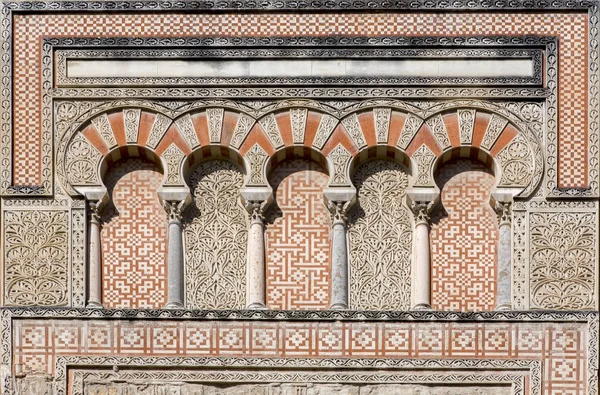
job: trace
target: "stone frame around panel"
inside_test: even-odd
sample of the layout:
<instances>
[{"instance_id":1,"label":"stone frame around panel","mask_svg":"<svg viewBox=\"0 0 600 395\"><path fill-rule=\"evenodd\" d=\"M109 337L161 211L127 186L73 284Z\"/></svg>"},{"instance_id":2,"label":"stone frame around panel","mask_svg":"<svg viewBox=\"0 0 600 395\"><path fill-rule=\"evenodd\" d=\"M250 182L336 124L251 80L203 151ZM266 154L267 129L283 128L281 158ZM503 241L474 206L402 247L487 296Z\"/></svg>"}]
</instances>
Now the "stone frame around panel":
<instances>
[{"instance_id":1,"label":"stone frame around panel","mask_svg":"<svg viewBox=\"0 0 600 395\"><path fill-rule=\"evenodd\" d=\"M529 375L531 389L529 395L541 395L542 369L540 361L532 360L500 360L444 359L367 359L355 358L349 359L265 358L211 357L99 357L58 356L56 364L57 395L84 395L85 377L97 378L104 373L96 372L85 373L76 367L112 368L113 374L120 381L126 381L120 367L132 368L144 366L144 372L134 371L133 376L137 380L153 380L151 372L154 368L180 369L176 372L160 372L166 377L171 376L178 382L192 381L196 382L225 381L229 383L242 382L286 382L286 378L291 382L303 373L295 373L305 369L320 369L320 372L305 372L306 382L322 382L349 383L450 384L462 384L466 385L484 382L488 384L510 384L512 388L512 395L525 395L524 381L526 376L512 373L478 373L472 371L481 370L520 370ZM226 369L252 368L254 372L188 372L184 370L197 368ZM403 369L443 370L441 371L456 370L455 375L402 373ZM260 369L283 368L284 370L268 374ZM69 386L67 371L73 369L73 385ZM371 371L384 369L393 374ZM289 373L286 370L296 368Z\"/></svg>"},{"instance_id":2,"label":"stone frame around panel","mask_svg":"<svg viewBox=\"0 0 600 395\"><path fill-rule=\"evenodd\" d=\"M402 321L435 321L480 322L559 322L586 323L588 330L587 345L587 375L588 395L598 395L598 389L598 312L520 311L468 312L403 311L356 311L346 310L299 311L255 310L188 310L90 309L55 308L1 308L0 313L0 371L3 391L6 395L11 393L13 383L11 378L13 369L12 355L13 339L12 325L13 320L22 318L39 319L61 318L84 319L99 318L114 319L141 320L150 319L167 320L171 319L214 320L284 320L300 322L329 321L359 321L363 322ZM351 364L357 359L343 359L335 358L335 363ZM394 363L395 359L385 359L386 362ZM375 359L367 359L372 363Z\"/></svg>"},{"instance_id":3,"label":"stone frame around panel","mask_svg":"<svg viewBox=\"0 0 600 395\"><path fill-rule=\"evenodd\" d=\"M314 84L361 86L368 85L394 86L399 85L457 85L461 86L478 85L542 86L543 80L542 50L538 48L509 49L463 48L444 49L418 48L388 48L307 48L298 47L294 48L282 48L198 49L194 48L184 49L161 48L151 49L107 49L55 50L55 88L98 86L104 87L115 86L213 86L226 85L230 86L297 85L304 86ZM151 58L168 59L192 59L205 58L230 59L245 58L284 59L306 57L313 59L344 58L409 59L438 59L459 57L465 59L483 59L487 58L502 59L531 59L533 63L533 75L529 77L506 76L500 77L379 77L375 76L369 77L242 77L68 77L67 72L67 61L73 59L81 60L96 59L108 60L117 59Z\"/></svg>"},{"instance_id":4,"label":"stone frame around panel","mask_svg":"<svg viewBox=\"0 0 600 395\"><path fill-rule=\"evenodd\" d=\"M590 156L590 165L588 169L588 188L557 188L556 159L549 168L554 170L548 182L548 197L565 198L598 197L598 168L598 105L599 79L596 72L598 68L598 37L599 9L597 1L584 0L571 2L564 0L549 4L541 0L525 3L516 2L500 3L489 3L483 0L472 2L447 3L411 2L400 1L391 3L380 0L367 4L359 2L319 2L307 3L290 1L257 3L250 1L199 2L187 0L180 2L169 1L158 4L152 1L130 2L76 1L36 2L5 2L1 4L3 41L2 48L2 104L3 112L2 119L1 148L3 157L0 167L0 194L25 196L51 194L53 181L51 165L43 166L43 186L12 186L11 164L12 160L12 86L10 76L12 72L12 16L14 12L34 10L55 12L63 10L126 11L130 9L149 10L265 10L366 10L389 9L426 10L529 10L533 9L550 10L584 10L588 12L590 24L588 41L591 48L589 52L589 83L588 140ZM547 96L547 89L511 89L501 93L496 89L483 88L469 89L378 89L367 93L379 96L396 96L401 95L435 97L518 97ZM278 93L287 97L297 95L339 96L345 91L338 89L317 88L313 89L272 90L268 92L263 89L237 90L237 96L258 96ZM548 98L548 132L551 141L557 142L556 100ZM220 90L203 90L167 89L162 91L162 95L174 96L197 95L217 96ZM101 97L120 95L139 96L150 93L142 89L112 89L95 92ZM68 95L88 95L90 91L71 90ZM51 99L47 89L43 89L42 104ZM44 144L43 152L51 151L50 144ZM557 146L551 144L550 153L556 154ZM57 97L68 93L53 91L52 95ZM50 106L43 106L42 115L44 119L44 110ZM547 61L557 60L547 56ZM46 143L50 142L52 138L45 138ZM49 113L45 119L49 123ZM549 88L556 90L556 83L553 87Z\"/></svg>"}]
</instances>

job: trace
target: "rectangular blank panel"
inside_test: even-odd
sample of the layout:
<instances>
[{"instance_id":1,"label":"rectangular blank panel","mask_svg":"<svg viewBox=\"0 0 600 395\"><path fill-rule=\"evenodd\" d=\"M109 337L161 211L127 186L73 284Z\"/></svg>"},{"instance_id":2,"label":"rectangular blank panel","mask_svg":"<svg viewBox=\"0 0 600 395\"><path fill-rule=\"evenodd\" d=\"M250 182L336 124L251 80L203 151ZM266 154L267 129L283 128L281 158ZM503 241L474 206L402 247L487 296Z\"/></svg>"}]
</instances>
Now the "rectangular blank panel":
<instances>
[{"instance_id":1,"label":"rectangular blank panel","mask_svg":"<svg viewBox=\"0 0 600 395\"><path fill-rule=\"evenodd\" d=\"M424 77L428 78L443 77L534 77L534 62L532 58L470 59L430 59L270 59L266 60L238 59L211 60L195 59L184 60L172 59L67 59L67 78L174 78L179 77L202 78L260 78L269 77L273 78L292 77L298 78L307 77L314 78L359 77Z\"/></svg>"}]
</instances>

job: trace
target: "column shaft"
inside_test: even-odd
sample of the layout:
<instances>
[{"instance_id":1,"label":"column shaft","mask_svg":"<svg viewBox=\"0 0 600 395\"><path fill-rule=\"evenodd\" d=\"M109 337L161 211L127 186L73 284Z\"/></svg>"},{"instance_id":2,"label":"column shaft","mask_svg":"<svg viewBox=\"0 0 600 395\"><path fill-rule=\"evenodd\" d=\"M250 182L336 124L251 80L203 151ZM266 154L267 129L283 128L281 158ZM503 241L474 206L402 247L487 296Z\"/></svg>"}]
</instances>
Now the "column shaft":
<instances>
[{"instance_id":1,"label":"column shaft","mask_svg":"<svg viewBox=\"0 0 600 395\"><path fill-rule=\"evenodd\" d=\"M90 217L90 238L89 261L88 283L89 291L89 296L87 306L89 308L102 308L102 288L101 284L102 280L101 253L101 240L100 229L101 229L99 213L99 206L94 203L90 203L91 214Z\"/></svg>"},{"instance_id":2,"label":"column shaft","mask_svg":"<svg viewBox=\"0 0 600 395\"><path fill-rule=\"evenodd\" d=\"M416 245L415 252L415 283L414 288L415 294L413 310L427 310L431 309L431 267L430 250L429 227L429 214L431 203L418 202L414 204L412 208L416 218L415 235L415 241Z\"/></svg>"},{"instance_id":3,"label":"column shaft","mask_svg":"<svg viewBox=\"0 0 600 395\"><path fill-rule=\"evenodd\" d=\"M511 220L510 203L502 203L498 202L496 208L498 214L499 224L498 265L497 298L497 303L496 310L508 310L512 309L512 283L511 266L512 262L511 257L511 249L512 251L511 240L512 233L511 224Z\"/></svg>"},{"instance_id":4,"label":"column shaft","mask_svg":"<svg viewBox=\"0 0 600 395\"><path fill-rule=\"evenodd\" d=\"M331 302L330 309L349 309L349 268L347 247L346 224L346 217L345 213L348 205L347 202L329 202L329 209L332 215L333 222L332 229L332 252L331 275Z\"/></svg>"},{"instance_id":5,"label":"column shaft","mask_svg":"<svg viewBox=\"0 0 600 395\"><path fill-rule=\"evenodd\" d=\"M266 309L266 300L265 296L266 292L265 257L264 220L262 213L264 209L264 202L247 202L247 208L251 217L250 229L249 229L247 254L247 271L246 298L247 308L252 309Z\"/></svg>"},{"instance_id":6,"label":"column shaft","mask_svg":"<svg viewBox=\"0 0 600 395\"><path fill-rule=\"evenodd\" d=\"M184 308L184 288L183 273L184 269L183 248L183 239L181 219L185 201L163 201L163 205L168 215L169 220L168 227L168 243L167 266L167 277L168 281L167 296L167 303L164 308Z\"/></svg>"}]
</instances>

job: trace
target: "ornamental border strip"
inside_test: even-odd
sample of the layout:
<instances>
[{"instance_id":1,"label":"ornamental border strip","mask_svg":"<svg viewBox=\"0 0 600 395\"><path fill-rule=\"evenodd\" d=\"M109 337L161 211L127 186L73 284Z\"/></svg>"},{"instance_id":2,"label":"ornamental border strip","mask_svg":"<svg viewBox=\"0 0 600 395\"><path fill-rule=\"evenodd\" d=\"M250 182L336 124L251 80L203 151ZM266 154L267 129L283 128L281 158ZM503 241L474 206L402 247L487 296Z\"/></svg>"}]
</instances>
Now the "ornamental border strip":
<instances>
[{"instance_id":1,"label":"ornamental border strip","mask_svg":"<svg viewBox=\"0 0 600 395\"><path fill-rule=\"evenodd\" d=\"M2 369L1 384L5 394L10 394L12 390L12 319L49 319L53 318L90 319L98 318L115 319L172 319L181 320L185 319L224 320L281 320L316 321L320 320L333 321L355 321L366 322L397 321L401 320L430 322L434 320L445 321L474 322L494 321L503 322L574 322L587 323L588 331L588 387L590 395L597 395L598 345L598 311L514 311L468 312L408 311L356 311L346 310L300 311L251 310L170 310L116 309L38 308L0 308L0 364L7 369Z\"/></svg>"},{"instance_id":2,"label":"ornamental border strip","mask_svg":"<svg viewBox=\"0 0 600 395\"><path fill-rule=\"evenodd\" d=\"M375 382L410 384L472 384L484 382L488 384L512 384L512 395L524 395L524 377L530 377L532 395L541 395L541 361L535 360L517 359L513 360L441 359L377 359L355 358L349 359L329 358L274 358L212 357L100 357L78 356L57 356L56 367L57 395L64 395L72 388L72 395L84 395L85 377L105 375L107 373L83 371L76 368L103 367L112 367L113 380L126 381L125 377L134 373L131 368L144 366L145 376L151 376L152 372L147 372L148 368L176 367L182 370L165 372L165 376L170 376L178 382L207 382L216 381L239 382L249 381L256 382L259 376L268 374L267 369L286 367L285 372L275 372L282 376L277 382L286 382L285 377L293 376L301 372L311 378L307 382L323 381L328 383L331 375L342 374L358 379L343 381L348 384ZM452 369L458 371L451 375L422 375L411 373L403 373L405 369L445 370ZM480 369L491 370L519 370L526 374L516 374L508 372L504 374L473 372ZM253 372L217 372L219 368L238 368L253 367ZM73 384L70 388L66 374L67 370L73 370ZM302 372L302 370L320 368L319 372ZM210 368L215 371L201 372L198 368ZM389 369L384 373L376 371L381 369ZM212 375L217 377L212 379L204 378ZM378 379L379 376L386 376L385 380ZM127 367L123 374L120 368ZM218 377L219 374L231 377Z\"/></svg>"},{"instance_id":3,"label":"ornamental border strip","mask_svg":"<svg viewBox=\"0 0 600 395\"><path fill-rule=\"evenodd\" d=\"M428 85L456 85L460 86L479 85L542 86L543 54L542 49L468 48L439 49L423 48L308 48L297 47L293 48L191 48L187 49L173 48L141 49L107 49L55 50L55 88L98 86L102 87L129 86L217 86L226 85L231 87L260 86L270 86L343 85L358 86L373 85L377 86ZM436 60L448 58L475 59L531 59L533 67L531 76L482 76L478 77L458 76L424 77L416 76L380 77L374 76L314 77L243 77L166 77L162 76L150 77L69 77L67 72L69 59L84 60L97 59L102 60L145 59L194 60L207 58L216 59L273 59L306 58L314 59L375 59L387 59L401 60L412 59L431 59Z\"/></svg>"}]
</instances>

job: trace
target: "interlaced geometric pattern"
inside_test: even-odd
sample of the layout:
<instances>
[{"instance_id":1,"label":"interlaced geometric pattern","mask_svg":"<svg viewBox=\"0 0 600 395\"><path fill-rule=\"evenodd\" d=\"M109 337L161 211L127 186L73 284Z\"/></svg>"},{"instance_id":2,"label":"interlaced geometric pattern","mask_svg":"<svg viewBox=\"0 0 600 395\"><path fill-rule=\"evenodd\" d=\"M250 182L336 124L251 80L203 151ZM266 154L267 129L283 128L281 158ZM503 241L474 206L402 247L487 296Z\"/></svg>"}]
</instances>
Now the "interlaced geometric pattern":
<instances>
[{"instance_id":1,"label":"interlaced geometric pattern","mask_svg":"<svg viewBox=\"0 0 600 395\"><path fill-rule=\"evenodd\" d=\"M14 164L14 184L19 185L39 184L41 171L40 114L41 92L40 80L41 70L41 37L73 36L124 37L237 35L248 36L341 35L379 36L384 35L428 36L495 35L528 35L557 36L560 41L558 58L559 70L558 115L559 145L558 150L559 186L581 186L587 184L587 157L586 153L587 130L587 110L588 60L580 54L586 54L588 12L574 13L442 13L390 13L371 14L347 13L343 14L319 13L285 14L281 13L229 14L158 13L18 14L14 16Z\"/></svg>"},{"instance_id":2,"label":"interlaced geometric pattern","mask_svg":"<svg viewBox=\"0 0 600 395\"><path fill-rule=\"evenodd\" d=\"M495 177L481 164L467 160L457 160L443 165L437 179L441 189L441 201L432 214L430 237L431 241L432 275L432 307L437 310L452 311L492 311L496 306L497 250L499 235L496 215L489 202L491 190L495 183Z\"/></svg>"},{"instance_id":3,"label":"interlaced geometric pattern","mask_svg":"<svg viewBox=\"0 0 600 395\"><path fill-rule=\"evenodd\" d=\"M328 181L328 176L318 164L302 159L296 159L281 163L273 172L270 181L274 189L276 199L266 216L267 306L271 309L325 309L329 307L330 261L330 230L331 226L330 215L323 201L323 189Z\"/></svg>"},{"instance_id":4,"label":"interlaced geometric pattern","mask_svg":"<svg viewBox=\"0 0 600 395\"><path fill-rule=\"evenodd\" d=\"M156 190L161 184L163 176L153 163L136 158L118 162L108 171L106 183L112 200L103 212L102 245L103 258L102 271L102 303L107 308L162 308L166 302L166 281L167 277L166 258L167 225L165 212L160 204Z\"/></svg>"},{"instance_id":5,"label":"interlaced geometric pattern","mask_svg":"<svg viewBox=\"0 0 600 395\"><path fill-rule=\"evenodd\" d=\"M539 360L544 374L542 395L587 395L587 355L596 351L587 349L587 342L590 335L585 322L525 322L409 321L393 322L383 319L375 325L355 321L337 322L325 320L297 321L280 320L268 321L174 320L105 320L91 318L82 320L70 319L18 319L13 321L14 347L12 354L18 373L37 372L54 374L57 357L67 355L106 356L110 355L176 357L195 357L210 356L255 358L368 358L419 359L426 365L428 359L450 358L454 359Z\"/></svg>"}]
</instances>

